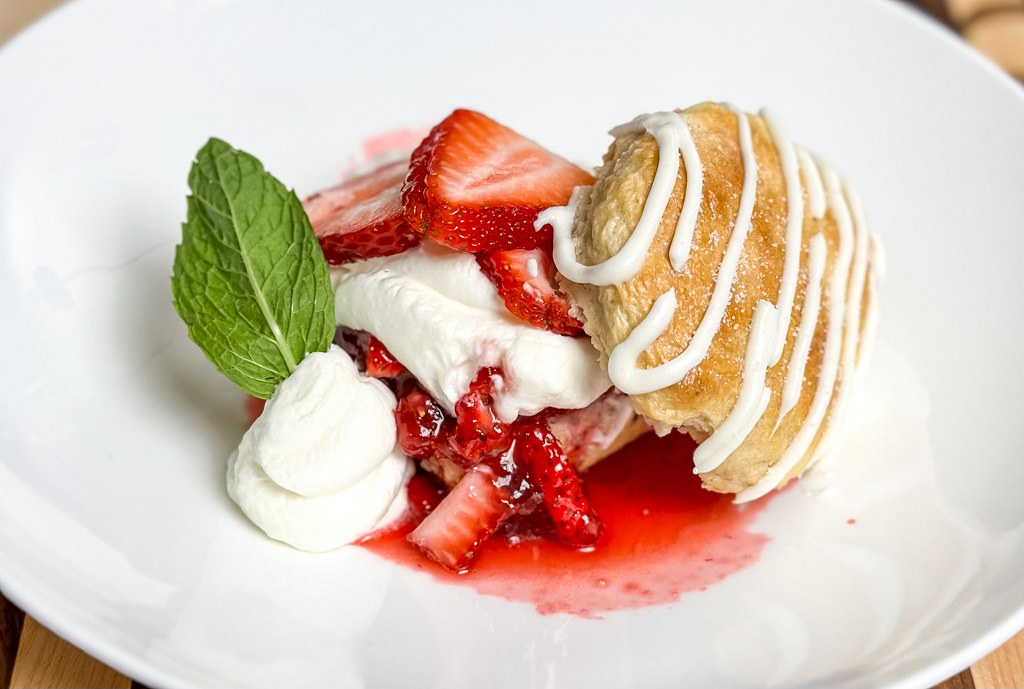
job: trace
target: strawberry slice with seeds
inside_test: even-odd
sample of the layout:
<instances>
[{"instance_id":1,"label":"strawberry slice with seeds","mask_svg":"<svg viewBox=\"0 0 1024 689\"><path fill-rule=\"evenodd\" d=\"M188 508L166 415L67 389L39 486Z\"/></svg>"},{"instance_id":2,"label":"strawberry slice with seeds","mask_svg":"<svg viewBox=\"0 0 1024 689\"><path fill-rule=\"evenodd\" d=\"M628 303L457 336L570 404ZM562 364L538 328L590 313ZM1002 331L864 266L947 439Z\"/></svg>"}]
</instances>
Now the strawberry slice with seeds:
<instances>
[{"instance_id":1,"label":"strawberry slice with seeds","mask_svg":"<svg viewBox=\"0 0 1024 689\"><path fill-rule=\"evenodd\" d=\"M574 186L592 184L594 180L590 174L481 113L468 110L457 110L433 129L412 155L408 176L401 192L407 223L448 248L474 252L551 245L551 230L547 225L540 233L533 227L537 214L547 207L566 204Z\"/></svg>"},{"instance_id":2,"label":"strawberry slice with seeds","mask_svg":"<svg viewBox=\"0 0 1024 689\"><path fill-rule=\"evenodd\" d=\"M341 264L361 259L400 253L420 242L421 235L405 222L401 200L401 189L408 170L408 161L399 160L347 181L339 185L312 195L302 203L328 263Z\"/></svg>"},{"instance_id":3,"label":"strawberry slice with seeds","mask_svg":"<svg viewBox=\"0 0 1024 689\"><path fill-rule=\"evenodd\" d=\"M454 461L463 466L471 466L480 460L483 455L501 452L507 449L511 443L510 427L498 419L492 407L493 400L491 396L494 386L494 377L501 374L500 369L489 367L480 370L466 393L455 404L456 424L448 439L449 446L455 455Z\"/></svg>"},{"instance_id":4,"label":"strawberry slice with seeds","mask_svg":"<svg viewBox=\"0 0 1024 689\"><path fill-rule=\"evenodd\" d=\"M601 535L601 524L582 489L576 470L543 419L524 418L517 422L513 430L516 461L526 469L540 490L547 510L554 522L559 540L565 545L576 548L592 546Z\"/></svg>"},{"instance_id":5,"label":"strawberry slice with seeds","mask_svg":"<svg viewBox=\"0 0 1024 689\"><path fill-rule=\"evenodd\" d=\"M366 355L366 376L378 378L396 378L407 371L406 367L398 361L376 337L370 335L367 342Z\"/></svg>"},{"instance_id":6,"label":"strawberry slice with seeds","mask_svg":"<svg viewBox=\"0 0 1024 689\"><path fill-rule=\"evenodd\" d=\"M431 559L448 569L457 572L466 570L480 547L513 513L513 508L507 492L496 484L494 471L487 465L479 464L468 471L445 498L439 503L406 538Z\"/></svg>"},{"instance_id":7,"label":"strawberry slice with seeds","mask_svg":"<svg viewBox=\"0 0 1024 689\"><path fill-rule=\"evenodd\" d=\"M541 248L491 251L477 254L477 261L482 271L495 285L509 312L521 319L537 326L562 335L575 336L582 333L582 323L569 314L570 303L557 287L554 280L555 270L554 264L549 254Z\"/></svg>"},{"instance_id":8,"label":"strawberry slice with seeds","mask_svg":"<svg viewBox=\"0 0 1024 689\"><path fill-rule=\"evenodd\" d=\"M397 429L397 442L405 454L415 459L427 459L438 454L447 454L447 444L450 424L441 406L417 384L411 383L401 396L394 412Z\"/></svg>"},{"instance_id":9,"label":"strawberry slice with seeds","mask_svg":"<svg viewBox=\"0 0 1024 689\"><path fill-rule=\"evenodd\" d=\"M406 488L411 515L417 524L421 523L440 503L446 495L446 487L433 474L418 472L411 477Z\"/></svg>"}]
</instances>

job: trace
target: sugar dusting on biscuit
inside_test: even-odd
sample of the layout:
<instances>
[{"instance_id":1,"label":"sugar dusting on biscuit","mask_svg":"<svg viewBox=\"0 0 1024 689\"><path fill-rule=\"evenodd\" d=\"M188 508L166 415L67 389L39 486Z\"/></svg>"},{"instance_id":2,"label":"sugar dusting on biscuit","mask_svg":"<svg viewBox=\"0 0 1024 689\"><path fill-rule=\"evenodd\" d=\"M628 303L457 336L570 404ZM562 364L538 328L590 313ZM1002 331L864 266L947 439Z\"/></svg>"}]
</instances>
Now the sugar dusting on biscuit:
<instances>
[{"instance_id":1,"label":"sugar dusting on biscuit","mask_svg":"<svg viewBox=\"0 0 1024 689\"><path fill-rule=\"evenodd\" d=\"M745 442L764 416L773 395L779 398L767 438L773 438L796 405L807 378L818 380L807 411L780 452L765 463L758 479L736 490L738 503L755 498L784 483L812 450L811 464L824 456L835 443L854 377L875 322L878 240L867 231L859 202L831 168L821 166L805 151L793 146L772 114L762 112L760 117L774 146L785 187L784 215L779 205L768 209L780 230L770 246L782 246L783 259L775 302L761 298L753 305L745 356L737 363L743 377L730 411L694 455L695 471L703 475L715 471ZM647 114L612 130L614 137L651 135L658 146L657 166L640 217L619 250L592 266L579 262L572 231L583 189L578 189L567 206L548 209L538 219L538 225L551 224L554 229L554 261L560 273L573 282L610 289L621 288L640 274L669 206L678 175L685 173L686 184L668 255L671 271L683 274L692 244L704 240L698 220L705 177L716 173L705 169L688 120L691 111ZM616 387L631 395L642 395L687 383L689 374L704 361L723 330L742 327L726 311L734 301L741 258L751 259L748 237L759 189L758 161L751 135L750 117L727 105L736 122L743 176L735 218L702 317L679 354L645 368L638 362L671 327L679 301L694 295L678 294L674 284L661 293L625 337L609 343L608 372ZM829 210L839 233L831 248L820 232L810 238L803 250L805 203L789 203L787 199L803 199L806 191L809 222L821 221ZM819 370L807 371L816 331L825 323ZM768 384L768 371L781 363L785 369L777 390ZM798 325L791 329L798 284L804 285ZM773 261L761 256L761 270L778 270ZM791 340L790 358L783 363L783 352Z\"/></svg>"}]
</instances>

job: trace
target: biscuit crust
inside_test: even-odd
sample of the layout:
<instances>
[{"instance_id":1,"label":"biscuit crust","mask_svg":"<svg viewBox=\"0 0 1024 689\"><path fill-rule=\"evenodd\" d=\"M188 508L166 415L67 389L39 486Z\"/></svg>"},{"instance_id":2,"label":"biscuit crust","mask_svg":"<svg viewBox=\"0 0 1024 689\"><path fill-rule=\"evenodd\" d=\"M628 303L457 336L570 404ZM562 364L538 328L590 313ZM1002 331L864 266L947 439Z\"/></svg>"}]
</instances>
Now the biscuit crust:
<instances>
[{"instance_id":1,"label":"biscuit crust","mask_svg":"<svg viewBox=\"0 0 1024 689\"><path fill-rule=\"evenodd\" d=\"M689 257L682 271L674 271L667 256L687 186L687 171L682 159L670 200L640 272L621 284L598 286L562 280L604 361L645 317L658 297L674 287L679 302L669 327L638 359L639 368L649 368L673 359L685 349L706 312L727 245L735 227L744 175L738 118L730 109L714 103L703 103L679 112L688 126L703 166L703 192ZM758 175L754 209L728 306L706 357L679 382L656 391L630 396L635 409L663 433L675 428L703 440L721 426L738 399L754 310L759 300L777 303L785 255L788 201L786 185L777 147L765 119L750 115L749 122ZM835 208L829 207L822 218L812 218L807 181L801 169L802 203L804 207L797 286L783 356L768 370L765 382L772 392L767 409L739 447L715 469L700 475L706 488L723 493L737 493L757 483L784 454L805 421L819 383L827 330L845 323L828 323L829 304L836 297L826 289L836 268L840 237ZM660 150L653 136L640 131L621 135L613 141L592 187L581 190L571 233L578 261L591 266L617 254L636 227L653 182ZM809 244L816 234L823 235L827 248L820 308L798 401L777 426L781 393L807 294ZM777 485L781 486L802 472L818 451L819 442L839 415L836 391L855 373L840 365L827 413L808 449ZM863 295L850 294L857 283L851 269L844 297L851 301L862 295L864 306L872 299L873 279L863 279ZM842 332L842 340L860 338L870 319L864 307L855 332Z\"/></svg>"}]
</instances>

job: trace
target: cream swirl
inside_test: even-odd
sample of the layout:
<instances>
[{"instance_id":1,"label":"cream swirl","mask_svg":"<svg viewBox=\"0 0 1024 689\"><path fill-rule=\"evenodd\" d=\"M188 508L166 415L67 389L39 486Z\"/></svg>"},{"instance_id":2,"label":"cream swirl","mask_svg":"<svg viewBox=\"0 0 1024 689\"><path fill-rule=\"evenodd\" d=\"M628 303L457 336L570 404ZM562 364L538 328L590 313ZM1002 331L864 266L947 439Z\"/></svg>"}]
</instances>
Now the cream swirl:
<instances>
[{"instance_id":1,"label":"cream swirl","mask_svg":"<svg viewBox=\"0 0 1024 689\"><path fill-rule=\"evenodd\" d=\"M229 460L227 476L227 492L247 517L270 537L306 551L321 552L343 546L398 517L407 505L404 487L413 470L412 462L396 446L395 397L381 381L362 376L346 353L333 345L328 351L308 354L289 377L282 381Z\"/></svg>"}]
</instances>

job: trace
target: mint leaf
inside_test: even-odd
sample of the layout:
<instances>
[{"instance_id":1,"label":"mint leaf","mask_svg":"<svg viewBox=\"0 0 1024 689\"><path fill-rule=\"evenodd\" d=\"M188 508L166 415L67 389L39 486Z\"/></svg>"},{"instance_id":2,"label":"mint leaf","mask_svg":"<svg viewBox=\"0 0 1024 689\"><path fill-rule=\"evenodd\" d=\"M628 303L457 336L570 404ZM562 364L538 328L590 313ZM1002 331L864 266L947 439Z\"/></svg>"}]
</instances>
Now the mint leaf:
<instances>
[{"instance_id":1,"label":"mint leaf","mask_svg":"<svg viewBox=\"0 0 1024 689\"><path fill-rule=\"evenodd\" d=\"M188 210L181 244L177 245L171 282L175 308L188 327L189 335L212 363L241 389L254 396L269 399L278 383L289 375L308 352L328 350L335 330L333 295L325 259L299 200L268 172L257 159L212 137L197 155L189 176Z\"/></svg>"}]
</instances>

